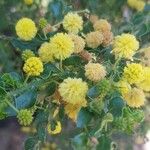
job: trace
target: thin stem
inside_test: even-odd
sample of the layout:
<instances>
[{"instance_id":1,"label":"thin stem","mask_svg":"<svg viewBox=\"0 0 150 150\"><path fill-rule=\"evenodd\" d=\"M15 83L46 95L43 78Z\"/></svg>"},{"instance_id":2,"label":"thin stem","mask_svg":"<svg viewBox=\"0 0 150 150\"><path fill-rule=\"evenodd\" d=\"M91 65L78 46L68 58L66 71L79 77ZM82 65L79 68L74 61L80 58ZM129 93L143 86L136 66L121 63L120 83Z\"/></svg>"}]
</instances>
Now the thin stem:
<instances>
[{"instance_id":1,"label":"thin stem","mask_svg":"<svg viewBox=\"0 0 150 150\"><path fill-rule=\"evenodd\" d=\"M133 58L133 59L138 61L142 61L142 59L134 57Z\"/></svg>"},{"instance_id":2,"label":"thin stem","mask_svg":"<svg viewBox=\"0 0 150 150\"><path fill-rule=\"evenodd\" d=\"M8 40L12 39L12 37L3 35L0 35L0 39L4 40Z\"/></svg>"},{"instance_id":3,"label":"thin stem","mask_svg":"<svg viewBox=\"0 0 150 150\"><path fill-rule=\"evenodd\" d=\"M36 107L37 109L46 110L44 108L37 106Z\"/></svg>"},{"instance_id":4,"label":"thin stem","mask_svg":"<svg viewBox=\"0 0 150 150\"><path fill-rule=\"evenodd\" d=\"M45 38L44 40L40 34L38 34L38 35L40 39L45 41Z\"/></svg>"},{"instance_id":5,"label":"thin stem","mask_svg":"<svg viewBox=\"0 0 150 150\"><path fill-rule=\"evenodd\" d=\"M118 58L115 63L112 69L112 74L110 78L111 83L112 82L116 73L116 70L119 63L121 59L122 58Z\"/></svg>"},{"instance_id":6,"label":"thin stem","mask_svg":"<svg viewBox=\"0 0 150 150\"><path fill-rule=\"evenodd\" d=\"M122 58L118 58L115 63L113 67L113 72L115 70L121 59Z\"/></svg>"},{"instance_id":7,"label":"thin stem","mask_svg":"<svg viewBox=\"0 0 150 150\"><path fill-rule=\"evenodd\" d=\"M44 30L43 33L46 41L48 39L46 34Z\"/></svg>"},{"instance_id":8,"label":"thin stem","mask_svg":"<svg viewBox=\"0 0 150 150\"><path fill-rule=\"evenodd\" d=\"M58 24L53 25L54 28L60 26L62 24L62 20L61 22L56 23Z\"/></svg>"},{"instance_id":9,"label":"thin stem","mask_svg":"<svg viewBox=\"0 0 150 150\"><path fill-rule=\"evenodd\" d=\"M60 59L59 68L62 72L62 59Z\"/></svg>"},{"instance_id":10,"label":"thin stem","mask_svg":"<svg viewBox=\"0 0 150 150\"><path fill-rule=\"evenodd\" d=\"M86 133L88 136L89 137L90 137L89 134L88 130L86 126L84 126L84 129Z\"/></svg>"},{"instance_id":11,"label":"thin stem","mask_svg":"<svg viewBox=\"0 0 150 150\"><path fill-rule=\"evenodd\" d=\"M27 75L24 81L24 86L26 84L29 78L29 75Z\"/></svg>"},{"instance_id":12,"label":"thin stem","mask_svg":"<svg viewBox=\"0 0 150 150\"><path fill-rule=\"evenodd\" d=\"M82 13L87 12L85 13L89 13L91 12L87 9L85 9L83 10L75 11L75 13Z\"/></svg>"},{"instance_id":13,"label":"thin stem","mask_svg":"<svg viewBox=\"0 0 150 150\"><path fill-rule=\"evenodd\" d=\"M5 99L5 101L12 109L18 113L19 111L13 104L9 102L10 101Z\"/></svg>"}]
</instances>

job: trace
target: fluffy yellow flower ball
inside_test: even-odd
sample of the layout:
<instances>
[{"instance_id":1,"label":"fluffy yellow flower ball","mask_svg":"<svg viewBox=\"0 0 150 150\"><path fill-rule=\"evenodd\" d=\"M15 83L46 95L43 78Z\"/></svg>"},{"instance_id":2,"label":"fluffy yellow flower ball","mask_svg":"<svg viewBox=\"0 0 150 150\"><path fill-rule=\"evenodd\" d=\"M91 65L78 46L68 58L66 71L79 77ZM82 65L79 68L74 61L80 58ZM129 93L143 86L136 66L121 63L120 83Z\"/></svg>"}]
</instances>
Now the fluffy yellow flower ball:
<instances>
[{"instance_id":1,"label":"fluffy yellow flower ball","mask_svg":"<svg viewBox=\"0 0 150 150\"><path fill-rule=\"evenodd\" d=\"M24 0L24 3L27 5L32 5L33 4L33 0Z\"/></svg>"},{"instance_id":2,"label":"fluffy yellow flower ball","mask_svg":"<svg viewBox=\"0 0 150 150\"><path fill-rule=\"evenodd\" d=\"M142 0L128 0L127 2L130 7L137 10L138 11L143 11L145 6L145 2Z\"/></svg>"},{"instance_id":3,"label":"fluffy yellow flower ball","mask_svg":"<svg viewBox=\"0 0 150 150\"><path fill-rule=\"evenodd\" d=\"M123 97L127 104L131 107L139 108L139 107L143 106L145 101L145 97L144 92L140 89L136 88L132 88L129 92L123 95Z\"/></svg>"},{"instance_id":4,"label":"fluffy yellow flower ball","mask_svg":"<svg viewBox=\"0 0 150 150\"><path fill-rule=\"evenodd\" d=\"M79 53L84 50L85 46L85 42L83 38L77 35L72 34L70 35L69 35L74 43L74 53Z\"/></svg>"},{"instance_id":5,"label":"fluffy yellow flower ball","mask_svg":"<svg viewBox=\"0 0 150 150\"><path fill-rule=\"evenodd\" d=\"M104 19L99 19L101 20L96 21L93 26L94 30L97 31L103 32L107 32L111 30L111 26L109 22L108 21Z\"/></svg>"},{"instance_id":6,"label":"fluffy yellow flower ball","mask_svg":"<svg viewBox=\"0 0 150 150\"><path fill-rule=\"evenodd\" d=\"M68 34L61 33L57 33L55 36L50 39L50 44L51 42L52 49L54 53L54 57L57 59L63 60L69 57L70 57L70 56L74 51L74 44L71 38Z\"/></svg>"},{"instance_id":7,"label":"fluffy yellow flower ball","mask_svg":"<svg viewBox=\"0 0 150 150\"><path fill-rule=\"evenodd\" d=\"M131 84L137 84L144 80L144 72L143 68L141 64L133 63L129 64L128 63L127 67L124 68L123 78L128 82Z\"/></svg>"},{"instance_id":8,"label":"fluffy yellow flower ball","mask_svg":"<svg viewBox=\"0 0 150 150\"><path fill-rule=\"evenodd\" d=\"M69 118L73 120L75 122L77 120L77 116L81 108L81 106L77 105L67 104L64 109L65 109L65 113L67 114Z\"/></svg>"},{"instance_id":9,"label":"fluffy yellow flower ball","mask_svg":"<svg viewBox=\"0 0 150 150\"><path fill-rule=\"evenodd\" d=\"M63 24L64 29L71 33L77 34L81 29L82 31L83 25L83 21L81 15L80 17L77 13L73 13L71 12L69 13L64 17Z\"/></svg>"},{"instance_id":10,"label":"fluffy yellow flower ball","mask_svg":"<svg viewBox=\"0 0 150 150\"><path fill-rule=\"evenodd\" d=\"M119 36L116 36L113 44L113 48L112 52L115 56L116 58L120 57L130 59L132 59L132 57L135 53L135 51L137 51L139 47L139 42L137 41L135 36L130 34L123 34Z\"/></svg>"},{"instance_id":11,"label":"fluffy yellow flower ball","mask_svg":"<svg viewBox=\"0 0 150 150\"><path fill-rule=\"evenodd\" d=\"M69 78L65 79L59 86L59 89L58 90L60 94L64 101L70 104L74 105L85 106L86 104L86 99L85 101L86 94L88 90L88 86L86 82L82 81L82 79L81 78L77 79L79 78Z\"/></svg>"},{"instance_id":12,"label":"fluffy yellow flower ball","mask_svg":"<svg viewBox=\"0 0 150 150\"><path fill-rule=\"evenodd\" d=\"M119 88L119 90L121 93L123 95L127 93L131 90L131 87L129 83L125 81L122 80L120 81L115 85Z\"/></svg>"},{"instance_id":13,"label":"fluffy yellow flower ball","mask_svg":"<svg viewBox=\"0 0 150 150\"><path fill-rule=\"evenodd\" d=\"M16 25L15 30L16 28L16 33L20 39L24 40L25 41L29 41L33 39L36 35L37 33L37 29L35 24L31 19L27 18L23 18L19 20Z\"/></svg>"},{"instance_id":14,"label":"fluffy yellow flower ball","mask_svg":"<svg viewBox=\"0 0 150 150\"><path fill-rule=\"evenodd\" d=\"M57 121L57 123L54 130L52 130L50 122L48 125L47 128L49 134L56 134L60 133L62 129L60 121Z\"/></svg>"},{"instance_id":15,"label":"fluffy yellow flower ball","mask_svg":"<svg viewBox=\"0 0 150 150\"><path fill-rule=\"evenodd\" d=\"M43 65L41 60L37 57L31 57L28 59L27 60L24 65L23 68L24 72L29 76L39 76L43 71Z\"/></svg>"},{"instance_id":16,"label":"fluffy yellow flower ball","mask_svg":"<svg viewBox=\"0 0 150 150\"><path fill-rule=\"evenodd\" d=\"M150 67L145 67L144 70L144 77L143 75L144 80L137 85L143 90L147 92L149 92L150 90Z\"/></svg>"},{"instance_id":17,"label":"fluffy yellow flower ball","mask_svg":"<svg viewBox=\"0 0 150 150\"><path fill-rule=\"evenodd\" d=\"M106 75L106 70L104 66L98 63L87 63L89 64L85 65L85 75L89 80L97 82L98 81L102 80Z\"/></svg>"},{"instance_id":18,"label":"fluffy yellow flower ball","mask_svg":"<svg viewBox=\"0 0 150 150\"><path fill-rule=\"evenodd\" d=\"M51 44L47 42L46 42L42 44L38 52L39 56L42 61L42 62L49 63L47 62L52 62L53 60L53 53L54 55L53 50Z\"/></svg>"},{"instance_id":19,"label":"fluffy yellow flower ball","mask_svg":"<svg viewBox=\"0 0 150 150\"><path fill-rule=\"evenodd\" d=\"M102 44L103 40L103 34L101 32L97 31L93 32L91 32L87 34L85 40L87 44L88 47L92 48L96 48L100 45Z\"/></svg>"}]
</instances>

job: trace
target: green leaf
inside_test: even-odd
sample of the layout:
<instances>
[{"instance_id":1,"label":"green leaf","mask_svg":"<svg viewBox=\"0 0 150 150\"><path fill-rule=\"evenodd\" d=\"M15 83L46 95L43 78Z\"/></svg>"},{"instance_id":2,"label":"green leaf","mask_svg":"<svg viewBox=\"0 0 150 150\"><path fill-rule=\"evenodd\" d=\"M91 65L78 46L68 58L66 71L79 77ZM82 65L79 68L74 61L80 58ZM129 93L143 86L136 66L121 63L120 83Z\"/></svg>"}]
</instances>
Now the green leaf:
<instances>
[{"instance_id":1,"label":"green leaf","mask_svg":"<svg viewBox=\"0 0 150 150\"><path fill-rule=\"evenodd\" d=\"M38 124L37 129L38 140L42 141L43 143L45 141L46 137L46 128L47 130L46 125L45 123L40 123L42 124Z\"/></svg>"},{"instance_id":2,"label":"green leaf","mask_svg":"<svg viewBox=\"0 0 150 150\"><path fill-rule=\"evenodd\" d=\"M6 95L7 94L4 88L0 86L0 99Z\"/></svg>"},{"instance_id":3,"label":"green leaf","mask_svg":"<svg viewBox=\"0 0 150 150\"><path fill-rule=\"evenodd\" d=\"M149 32L147 24L143 24L139 29L139 31L136 35L137 37L141 37L145 35Z\"/></svg>"},{"instance_id":4,"label":"green leaf","mask_svg":"<svg viewBox=\"0 0 150 150\"><path fill-rule=\"evenodd\" d=\"M98 139L99 143L96 148L98 150L110 150L111 146L111 141L112 143L111 139L105 136L103 136Z\"/></svg>"},{"instance_id":5,"label":"green leaf","mask_svg":"<svg viewBox=\"0 0 150 150\"><path fill-rule=\"evenodd\" d=\"M28 138L25 142L24 147L25 150L36 150L35 147L36 149L36 144L39 142L33 137Z\"/></svg>"},{"instance_id":6,"label":"green leaf","mask_svg":"<svg viewBox=\"0 0 150 150\"><path fill-rule=\"evenodd\" d=\"M96 99L92 100L89 104L89 105L91 112L92 112L96 113L100 115L101 114L105 107L103 100L99 99Z\"/></svg>"},{"instance_id":7,"label":"green leaf","mask_svg":"<svg viewBox=\"0 0 150 150\"><path fill-rule=\"evenodd\" d=\"M77 135L71 140L72 142L72 146L74 150L86 150L86 147L88 139L87 137L89 137L85 134L87 133L82 133L78 135Z\"/></svg>"},{"instance_id":8,"label":"green leaf","mask_svg":"<svg viewBox=\"0 0 150 150\"><path fill-rule=\"evenodd\" d=\"M80 112L78 113L77 122L77 127L82 128L86 126L91 120L92 118L92 114L85 108L81 108Z\"/></svg>"},{"instance_id":9,"label":"green leaf","mask_svg":"<svg viewBox=\"0 0 150 150\"><path fill-rule=\"evenodd\" d=\"M120 97L116 97L116 98L111 99L109 105L109 109L112 114L117 117L122 115L122 109L124 108L125 104L124 100Z\"/></svg>"},{"instance_id":10,"label":"green leaf","mask_svg":"<svg viewBox=\"0 0 150 150\"><path fill-rule=\"evenodd\" d=\"M88 90L87 96L92 98L96 98L99 94L99 91L97 87L95 86L94 86Z\"/></svg>"},{"instance_id":11,"label":"green leaf","mask_svg":"<svg viewBox=\"0 0 150 150\"><path fill-rule=\"evenodd\" d=\"M53 82L48 86L46 88L47 93L50 97L50 95L54 94L55 91L57 87L56 83Z\"/></svg>"},{"instance_id":12,"label":"green leaf","mask_svg":"<svg viewBox=\"0 0 150 150\"><path fill-rule=\"evenodd\" d=\"M93 26L91 22L86 22L84 25L83 29L83 33L87 34L87 33L91 32L92 29L93 31Z\"/></svg>"},{"instance_id":13,"label":"green leaf","mask_svg":"<svg viewBox=\"0 0 150 150\"><path fill-rule=\"evenodd\" d=\"M73 71L65 70L60 76L61 79L65 79L69 77L73 78L76 77L75 73Z\"/></svg>"},{"instance_id":14,"label":"green leaf","mask_svg":"<svg viewBox=\"0 0 150 150\"><path fill-rule=\"evenodd\" d=\"M20 86L21 84L21 78L19 74L15 72L10 72L12 73L6 73L2 75L4 76L1 77L6 87L7 88L11 88L9 87L15 88Z\"/></svg>"},{"instance_id":15,"label":"green leaf","mask_svg":"<svg viewBox=\"0 0 150 150\"><path fill-rule=\"evenodd\" d=\"M53 16L55 20L60 21L58 20L62 19L63 15L63 1L59 0L55 0L51 2L48 7L50 13L52 13L52 18Z\"/></svg>"},{"instance_id":16,"label":"green leaf","mask_svg":"<svg viewBox=\"0 0 150 150\"><path fill-rule=\"evenodd\" d=\"M133 16L132 20L131 20L134 25L138 25L142 23L143 23L144 19L144 14L140 12L138 13L137 13Z\"/></svg>"},{"instance_id":17,"label":"green leaf","mask_svg":"<svg viewBox=\"0 0 150 150\"><path fill-rule=\"evenodd\" d=\"M68 66L72 66L70 65L74 66L78 66L82 64L83 63L81 57L77 56L78 55L74 55L68 58L63 61L63 65Z\"/></svg>"},{"instance_id":18,"label":"green leaf","mask_svg":"<svg viewBox=\"0 0 150 150\"><path fill-rule=\"evenodd\" d=\"M61 71L54 65L56 64L49 64L49 63L44 66L44 71L42 75L43 76L41 77L46 79L50 77L52 73L58 73Z\"/></svg>"},{"instance_id":19,"label":"green leaf","mask_svg":"<svg viewBox=\"0 0 150 150\"><path fill-rule=\"evenodd\" d=\"M11 40L12 45L16 48L20 49L21 50L27 50L25 49L36 50L43 42L44 41L40 41L39 39L36 39L36 38L31 41L27 42L29 41L25 42L27 41L21 41L20 39L14 38Z\"/></svg>"},{"instance_id":20,"label":"green leaf","mask_svg":"<svg viewBox=\"0 0 150 150\"><path fill-rule=\"evenodd\" d=\"M40 124L42 122L47 122L49 114L49 113L45 111L41 111L41 110L37 112L37 117L36 115L35 121L36 125Z\"/></svg>"},{"instance_id":21,"label":"green leaf","mask_svg":"<svg viewBox=\"0 0 150 150\"><path fill-rule=\"evenodd\" d=\"M10 107L8 107L8 109L7 107L5 111L9 117L16 116L18 114L16 113L18 112L14 111L15 110Z\"/></svg>"},{"instance_id":22,"label":"green leaf","mask_svg":"<svg viewBox=\"0 0 150 150\"><path fill-rule=\"evenodd\" d=\"M150 4L146 4L144 10L144 11L148 11L149 13L150 9Z\"/></svg>"},{"instance_id":23,"label":"green leaf","mask_svg":"<svg viewBox=\"0 0 150 150\"><path fill-rule=\"evenodd\" d=\"M6 118L8 116L7 113L0 111L0 120L2 120Z\"/></svg>"},{"instance_id":24,"label":"green leaf","mask_svg":"<svg viewBox=\"0 0 150 150\"><path fill-rule=\"evenodd\" d=\"M37 94L35 90L29 90L25 92L15 99L16 107L17 109L21 109L26 108L33 106L36 100Z\"/></svg>"}]
</instances>

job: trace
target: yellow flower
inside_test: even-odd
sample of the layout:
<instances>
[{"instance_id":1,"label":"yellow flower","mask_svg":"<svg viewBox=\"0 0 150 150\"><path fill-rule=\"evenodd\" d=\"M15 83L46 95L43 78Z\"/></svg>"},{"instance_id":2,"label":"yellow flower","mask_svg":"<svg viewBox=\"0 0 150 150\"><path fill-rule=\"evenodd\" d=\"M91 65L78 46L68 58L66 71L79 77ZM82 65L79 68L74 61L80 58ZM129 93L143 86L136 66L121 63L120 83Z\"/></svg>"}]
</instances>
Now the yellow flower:
<instances>
[{"instance_id":1,"label":"yellow flower","mask_svg":"<svg viewBox=\"0 0 150 150\"><path fill-rule=\"evenodd\" d=\"M51 43L52 49L54 53L54 57L58 59L63 60L69 57L70 57L70 56L74 51L74 44L71 38L68 34L58 33L53 37L51 38L50 43Z\"/></svg>"},{"instance_id":2,"label":"yellow flower","mask_svg":"<svg viewBox=\"0 0 150 150\"><path fill-rule=\"evenodd\" d=\"M140 83L143 79L144 81L144 72L143 68L141 64L133 63L129 64L128 63L127 67L124 68L123 78L128 82L131 84L135 84Z\"/></svg>"},{"instance_id":3,"label":"yellow flower","mask_svg":"<svg viewBox=\"0 0 150 150\"><path fill-rule=\"evenodd\" d=\"M135 8L137 11L143 11L145 6L145 2L141 0L137 1Z\"/></svg>"},{"instance_id":4,"label":"yellow flower","mask_svg":"<svg viewBox=\"0 0 150 150\"><path fill-rule=\"evenodd\" d=\"M34 57L35 55L31 50L27 49L24 51L23 51L22 55L22 59L25 61L31 57Z\"/></svg>"},{"instance_id":5,"label":"yellow flower","mask_svg":"<svg viewBox=\"0 0 150 150\"><path fill-rule=\"evenodd\" d=\"M99 31L103 33L103 32L107 32L111 30L111 26L109 22L108 21L104 19L99 19L101 20L96 21L93 26L95 31Z\"/></svg>"},{"instance_id":6,"label":"yellow flower","mask_svg":"<svg viewBox=\"0 0 150 150\"><path fill-rule=\"evenodd\" d=\"M137 85L143 90L147 92L149 92L150 90L150 67L145 67L144 70L144 78L143 76L144 80Z\"/></svg>"},{"instance_id":7,"label":"yellow flower","mask_svg":"<svg viewBox=\"0 0 150 150\"><path fill-rule=\"evenodd\" d=\"M135 8L135 6L138 0L127 0L127 4L132 8Z\"/></svg>"},{"instance_id":8,"label":"yellow flower","mask_svg":"<svg viewBox=\"0 0 150 150\"><path fill-rule=\"evenodd\" d=\"M47 128L49 134L56 134L60 133L62 129L60 121L57 121L57 123L54 130L52 130L50 122L48 125Z\"/></svg>"},{"instance_id":9,"label":"yellow flower","mask_svg":"<svg viewBox=\"0 0 150 150\"><path fill-rule=\"evenodd\" d=\"M29 76L39 76L43 71L43 65L41 60L37 57L32 57L28 59L27 60L24 65L23 68L24 72Z\"/></svg>"},{"instance_id":10,"label":"yellow flower","mask_svg":"<svg viewBox=\"0 0 150 150\"><path fill-rule=\"evenodd\" d=\"M137 108L143 106L145 101L145 97L144 92L140 89L136 88L132 88L129 92L123 95L124 100L125 100L130 107L134 107Z\"/></svg>"},{"instance_id":11,"label":"yellow flower","mask_svg":"<svg viewBox=\"0 0 150 150\"><path fill-rule=\"evenodd\" d=\"M117 81L116 85L119 89L122 95L126 94L127 93L131 90L131 87L129 83L123 80L122 80L118 82Z\"/></svg>"},{"instance_id":12,"label":"yellow flower","mask_svg":"<svg viewBox=\"0 0 150 150\"><path fill-rule=\"evenodd\" d=\"M77 79L79 78L69 78L65 79L59 86L59 90L58 88L60 94L65 102L70 103L68 104L76 105L85 106L86 104L86 99L85 101L86 94L88 90L88 86L86 82L82 81L82 79L81 78Z\"/></svg>"},{"instance_id":13,"label":"yellow flower","mask_svg":"<svg viewBox=\"0 0 150 150\"><path fill-rule=\"evenodd\" d=\"M32 5L33 4L33 0L24 0L24 3L27 5Z\"/></svg>"},{"instance_id":14,"label":"yellow flower","mask_svg":"<svg viewBox=\"0 0 150 150\"><path fill-rule=\"evenodd\" d=\"M17 23L15 28L16 30L16 32L20 39L27 41L29 41L33 39L36 35L37 31L37 29L34 22L30 19L28 18L24 18L20 19Z\"/></svg>"},{"instance_id":15,"label":"yellow flower","mask_svg":"<svg viewBox=\"0 0 150 150\"><path fill-rule=\"evenodd\" d=\"M54 55L52 47L50 43L46 42L42 44L38 52L39 54L39 56L42 61L47 63L48 62L52 62L53 60L53 55Z\"/></svg>"},{"instance_id":16,"label":"yellow flower","mask_svg":"<svg viewBox=\"0 0 150 150\"><path fill-rule=\"evenodd\" d=\"M89 64L85 65L85 76L89 79L96 82L97 81L99 81L103 79L106 75L106 70L104 66L98 63L87 63Z\"/></svg>"},{"instance_id":17,"label":"yellow flower","mask_svg":"<svg viewBox=\"0 0 150 150\"><path fill-rule=\"evenodd\" d=\"M143 11L145 6L145 2L142 0L128 0L127 2L130 7L137 10L138 11Z\"/></svg>"},{"instance_id":18,"label":"yellow flower","mask_svg":"<svg viewBox=\"0 0 150 150\"><path fill-rule=\"evenodd\" d=\"M69 13L64 17L63 24L64 29L71 33L77 34L81 29L82 31L83 26L83 22L82 17L75 13L70 13L72 12Z\"/></svg>"},{"instance_id":19,"label":"yellow flower","mask_svg":"<svg viewBox=\"0 0 150 150\"><path fill-rule=\"evenodd\" d=\"M137 41L135 36L130 34L123 34L119 36L116 36L113 44L113 48L112 52L115 56L116 58L120 57L130 59L132 59L132 57L135 53L135 51L137 51L139 47L139 42Z\"/></svg>"},{"instance_id":20,"label":"yellow flower","mask_svg":"<svg viewBox=\"0 0 150 150\"><path fill-rule=\"evenodd\" d=\"M72 34L70 35L69 35L74 43L74 53L79 53L84 50L85 46L85 42L83 38L77 35Z\"/></svg>"},{"instance_id":21,"label":"yellow flower","mask_svg":"<svg viewBox=\"0 0 150 150\"><path fill-rule=\"evenodd\" d=\"M85 39L88 46L88 47L92 48L96 48L100 45L102 44L103 40L103 34L101 32L97 31L95 32L91 32L87 34Z\"/></svg>"},{"instance_id":22,"label":"yellow flower","mask_svg":"<svg viewBox=\"0 0 150 150\"><path fill-rule=\"evenodd\" d=\"M65 109L65 113L67 114L69 118L73 120L75 122L77 120L77 116L81 108L81 106L77 105L67 104L64 109Z\"/></svg>"}]
</instances>

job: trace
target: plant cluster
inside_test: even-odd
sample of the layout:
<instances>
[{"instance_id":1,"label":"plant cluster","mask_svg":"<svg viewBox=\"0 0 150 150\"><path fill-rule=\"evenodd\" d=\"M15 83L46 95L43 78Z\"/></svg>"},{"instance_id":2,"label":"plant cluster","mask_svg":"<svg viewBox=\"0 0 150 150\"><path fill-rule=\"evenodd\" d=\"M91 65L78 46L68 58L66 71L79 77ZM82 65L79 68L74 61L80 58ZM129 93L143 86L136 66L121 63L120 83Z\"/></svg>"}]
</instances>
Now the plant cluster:
<instances>
[{"instance_id":1,"label":"plant cluster","mask_svg":"<svg viewBox=\"0 0 150 150\"><path fill-rule=\"evenodd\" d=\"M150 73L149 56L145 53L149 52L149 48L141 49L141 40L138 35L140 33L134 35L133 32L122 32L116 36L113 32L111 23L107 20L91 14L87 9L82 11L69 11L60 22L54 25L50 24L46 18L40 18L37 24L32 19L25 17L21 18L16 22L15 29L17 37L11 40L13 46L20 50L22 57L22 75L13 72L3 74L0 78L0 119L4 119L11 116L15 116L21 126L30 126L35 130L30 137L25 141L25 150L38 149L46 145L49 135L56 138L66 133L65 128L67 119L75 125L73 129L74 133L69 146L75 149L98 149L103 146L101 141L109 141L112 134L119 131L124 132L129 134L133 133L144 119L143 107L147 100L146 93L150 92ZM25 0L26 5L32 5L33 0ZM114 145L110 142L107 146L111 149ZM128 3L132 8L131 4L138 4L129 0ZM142 4L140 7L135 9L142 10ZM144 59L147 55L148 59Z\"/></svg>"}]
</instances>

